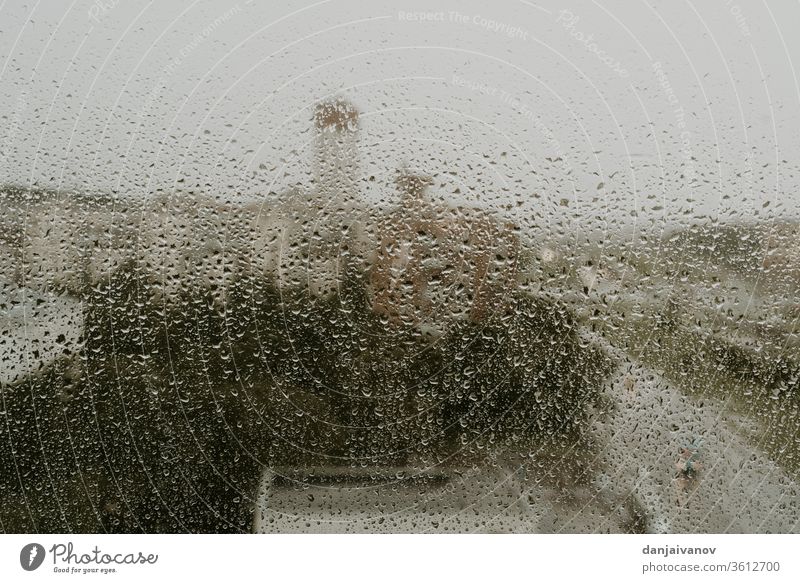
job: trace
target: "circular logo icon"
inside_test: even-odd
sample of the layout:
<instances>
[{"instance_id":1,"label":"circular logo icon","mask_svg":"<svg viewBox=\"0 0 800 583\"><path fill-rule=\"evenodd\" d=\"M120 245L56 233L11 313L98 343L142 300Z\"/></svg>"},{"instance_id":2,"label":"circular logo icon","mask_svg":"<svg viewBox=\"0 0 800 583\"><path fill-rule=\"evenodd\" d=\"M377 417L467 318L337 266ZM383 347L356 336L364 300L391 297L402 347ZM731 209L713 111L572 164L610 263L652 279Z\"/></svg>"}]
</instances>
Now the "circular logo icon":
<instances>
[{"instance_id":1,"label":"circular logo icon","mask_svg":"<svg viewBox=\"0 0 800 583\"><path fill-rule=\"evenodd\" d=\"M20 553L20 563L23 569L27 571L33 571L40 567L44 560L45 556L45 550L43 546L37 543L29 543L23 547Z\"/></svg>"}]
</instances>

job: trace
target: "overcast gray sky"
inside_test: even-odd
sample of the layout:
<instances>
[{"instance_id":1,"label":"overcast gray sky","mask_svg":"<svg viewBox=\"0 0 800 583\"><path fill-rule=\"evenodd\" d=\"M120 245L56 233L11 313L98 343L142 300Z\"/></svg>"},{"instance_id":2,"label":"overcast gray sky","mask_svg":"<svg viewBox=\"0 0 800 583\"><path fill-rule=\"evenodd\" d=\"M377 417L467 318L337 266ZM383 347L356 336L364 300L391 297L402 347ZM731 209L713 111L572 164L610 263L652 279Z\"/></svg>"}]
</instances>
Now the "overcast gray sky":
<instances>
[{"instance_id":1,"label":"overcast gray sky","mask_svg":"<svg viewBox=\"0 0 800 583\"><path fill-rule=\"evenodd\" d=\"M575 225L648 228L695 220L790 217L798 214L798 163L800 151L800 93L795 65L800 65L800 2L727 1L600 1L392 2L320 1L316 2L81 0L59 2L0 0L0 181L141 196L182 183L219 196L254 195L308 183L311 153L310 107L330 94L349 97L362 111L361 163L365 197L392 200L391 172L402 163L438 176L436 192L496 206L504 213L569 232Z\"/></svg>"}]
</instances>

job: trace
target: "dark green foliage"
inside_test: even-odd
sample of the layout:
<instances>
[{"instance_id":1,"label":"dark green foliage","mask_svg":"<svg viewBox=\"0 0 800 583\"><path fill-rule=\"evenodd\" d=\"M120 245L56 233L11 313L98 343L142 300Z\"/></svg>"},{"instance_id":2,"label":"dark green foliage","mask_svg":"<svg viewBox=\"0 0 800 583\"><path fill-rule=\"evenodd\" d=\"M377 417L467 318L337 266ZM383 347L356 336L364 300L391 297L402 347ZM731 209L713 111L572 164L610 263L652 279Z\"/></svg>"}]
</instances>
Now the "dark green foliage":
<instances>
[{"instance_id":1,"label":"dark green foliage","mask_svg":"<svg viewBox=\"0 0 800 583\"><path fill-rule=\"evenodd\" d=\"M13 459L26 473L23 484L50 484L46 472L71 467L72 475L56 477L70 485L37 492L6 486L5 499L26 497L37 506L30 516L2 514L6 530L147 532L247 531L259 474L263 467L398 466L413 464L457 463L477 448L502 448L511 443L519 454L546 442L576 440L611 365L601 350L580 341L574 318L563 304L520 294L511 305L482 322L461 322L436 339L413 328L395 329L370 310L360 277L345 279L339 293L324 299L276 289L259 280L238 282L222 307L208 290L186 286L182 297L165 304L154 287L129 266L85 295L85 347L80 360L58 366L82 369L77 381L57 367L25 387L14 388L12 441L25 447L0 452L4 461ZM67 395L59 401L51 397L55 390Z\"/></svg>"}]
</instances>

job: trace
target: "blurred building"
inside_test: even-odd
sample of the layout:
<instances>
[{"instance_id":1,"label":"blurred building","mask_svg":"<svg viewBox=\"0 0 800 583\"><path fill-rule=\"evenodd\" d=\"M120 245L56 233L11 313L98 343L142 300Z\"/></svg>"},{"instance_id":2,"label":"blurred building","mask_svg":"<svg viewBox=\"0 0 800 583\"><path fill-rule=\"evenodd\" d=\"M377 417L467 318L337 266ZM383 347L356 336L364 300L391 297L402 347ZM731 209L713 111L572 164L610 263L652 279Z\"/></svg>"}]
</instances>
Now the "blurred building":
<instances>
[{"instance_id":1,"label":"blurred building","mask_svg":"<svg viewBox=\"0 0 800 583\"><path fill-rule=\"evenodd\" d=\"M390 322L426 326L440 332L455 319L478 321L503 308L516 286L520 246L513 224L496 220L485 210L467 206L432 201L426 192L433 181L428 177L402 171L397 180L401 203L383 219L379 228L380 238L371 278L372 309L387 316Z\"/></svg>"},{"instance_id":2,"label":"blurred building","mask_svg":"<svg viewBox=\"0 0 800 583\"><path fill-rule=\"evenodd\" d=\"M520 246L515 225L495 218L490 212L455 201L437 200L428 194L431 178L401 170L396 181L400 204L386 212L371 208L360 190L359 111L352 103L337 97L318 104L313 111L314 144L310 188L291 188L250 203L227 201L209 195L180 191L130 202L125 209L119 199L69 196L52 196L28 205L19 267L21 284L43 290L56 288L79 296L86 285L95 285L124 265L131 265L148 284L154 296L172 304L192 290L209 289L220 306L226 302L232 287L244 278L255 277L283 289L299 290L315 297L327 297L340 290L345 277L361 277L366 284L371 307L394 323L425 324L440 329L452 318L480 320L504 305L504 299L517 286Z\"/></svg>"}]
</instances>

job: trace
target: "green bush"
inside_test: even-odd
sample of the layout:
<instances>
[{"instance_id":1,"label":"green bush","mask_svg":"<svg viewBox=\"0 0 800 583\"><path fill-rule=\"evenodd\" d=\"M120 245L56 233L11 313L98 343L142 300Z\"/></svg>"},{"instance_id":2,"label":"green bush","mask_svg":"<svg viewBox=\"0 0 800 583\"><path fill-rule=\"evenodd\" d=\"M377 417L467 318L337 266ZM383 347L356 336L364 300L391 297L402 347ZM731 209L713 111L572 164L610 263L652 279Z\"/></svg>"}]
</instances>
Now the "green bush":
<instances>
[{"instance_id":1,"label":"green bush","mask_svg":"<svg viewBox=\"0 0 800 583\"><path fill-rule=\"evenodd\" d=\"M320 299L295 290L279 290L258 279L239 281L221 308L209 290L187 284L181 297L167 301L131 264L85 294L85 344L77 382L55 370L36 382L31 394L42 401L38 422L45 424L46 445L24 398L11 410L17 451L0 451L3 458L18 457L23 449L38 457L25 463L40 473L24 479L25 485L46 483L45 474L70 468L69 495L43 496L37 515L51 518L31 524L23 517L2 517L22 530L147 531L246 531L261 468L325 466L398 467L411 464L465 463L476 450L511 448L524 455L546 442L577 440L611 364L600 348L581 342L574 317L564 304L519 293L501 310L480 322L456 322L444 335L434 338L413 327L395 328L369 309L362 276L349 276L334 296ZM53 499L80 507L68 516L53 506ZM73 495L85 482L92 485L81 496ZM68 387L68 399L51 398Z\"/></svg>"}]
</instances>

